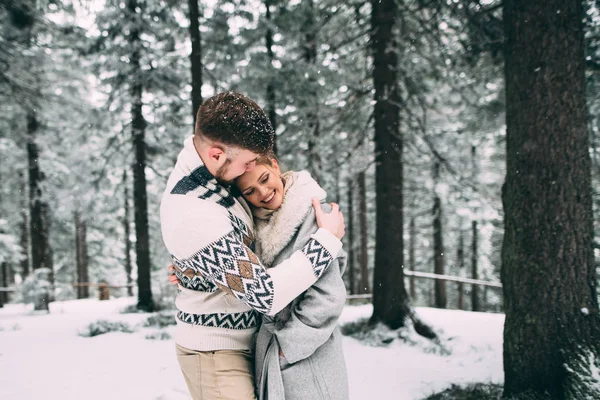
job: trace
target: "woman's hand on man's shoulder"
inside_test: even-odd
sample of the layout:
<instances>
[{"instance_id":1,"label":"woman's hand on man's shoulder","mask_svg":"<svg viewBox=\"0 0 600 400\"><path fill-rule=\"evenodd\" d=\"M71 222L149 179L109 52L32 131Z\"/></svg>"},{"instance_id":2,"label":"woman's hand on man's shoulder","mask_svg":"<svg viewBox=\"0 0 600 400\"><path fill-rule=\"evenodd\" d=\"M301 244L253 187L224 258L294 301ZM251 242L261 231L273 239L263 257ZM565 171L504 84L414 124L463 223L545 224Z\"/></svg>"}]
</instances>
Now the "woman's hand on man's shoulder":
<instances>
[{"instance_id":1,"label":"woman's hand on man's shoulder","mask_svg":"<svg viewBox=\"0 0 600 400\"><path fill-rule=\"evenodd\" d=\"M332 210L328 213L324 212L321 206L320 201L316 198L312 198L312 204L315 211L315 215L318 227L326 229L339 239L341 240L345 233L345 224L343 214L339 209L339 205L335 203L330 203Z\"/></svg>"}]
</instances>

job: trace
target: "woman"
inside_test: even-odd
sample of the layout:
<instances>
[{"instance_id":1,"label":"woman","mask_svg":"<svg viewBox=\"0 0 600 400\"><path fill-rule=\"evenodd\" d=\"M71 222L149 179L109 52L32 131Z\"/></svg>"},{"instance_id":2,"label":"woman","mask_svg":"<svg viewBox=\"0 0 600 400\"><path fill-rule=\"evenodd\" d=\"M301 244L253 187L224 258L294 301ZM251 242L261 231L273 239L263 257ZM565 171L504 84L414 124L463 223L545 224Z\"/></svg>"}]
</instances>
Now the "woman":
<instances>
[{"instance_id":1,"label":"woman","mask_svg":"<svg viewBox=\"0 0 600 400\"><path fill-rule=\"evenodd\" d=\"M262 325L258 333L255 352L255 376L259 400L274 400L315 399L348 400L348 389L346 369L343 355L341 334L336 325L345 303L346 290L342 277L346 264L346 256L343 251L330 267L315 284L274 317L264 316ZM257 165L252 171L248 171L236 180L235 185L252 208L255 218L256 250L263 264L267 267L277 264L305 245L317 228L311 200L315 198L324 203L326 193L306 171L282 173L274 156L266 156L256 161ZM327 204L322 204L322 208L328 212L331 207Z\"/></svg>"}]
</instances>

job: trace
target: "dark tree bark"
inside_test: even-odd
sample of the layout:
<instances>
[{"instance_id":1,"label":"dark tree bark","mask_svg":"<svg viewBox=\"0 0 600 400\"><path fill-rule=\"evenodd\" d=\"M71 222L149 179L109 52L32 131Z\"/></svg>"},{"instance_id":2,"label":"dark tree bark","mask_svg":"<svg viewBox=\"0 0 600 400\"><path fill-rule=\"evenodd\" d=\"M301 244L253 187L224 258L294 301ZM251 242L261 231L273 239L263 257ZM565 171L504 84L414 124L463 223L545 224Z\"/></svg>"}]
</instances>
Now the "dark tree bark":
<instances>
[{"instance_id":1,"label":"dark tree bark","mask_svg":"<svg viewBox=\"0 0 600 400\"><path fill-rule=\"evenodd\" d=\"M42 183L44 176L40 168L39 159L38 137L40 126L38 119L37 104L41 96L37 96L39 89L33 86L32 91L35 95L24 96L23 100L26 117L26 147L28 166L29 212L30 216L29 220L32 269L47 268L52 268L52 263L48 257L50 253L48 231L48 218L47 208L44 203L42 193ZM25 47L32 48L34 39L32 31L36 22L35 10L31 2L7 2L7 10L10 15L10 19L14 25L12 29L19 29L18 41Z\"/></svg>"},{"instance_id":2,"label":"dark tree bark","mask_svg":"<svg viewBox=\"0 0 600 400\"><path fill-rule=\"evenodd\" d=\"M438 193L434 190L434 199L432 211L433 219L433 231L434 273L440 275L445 275L445 260L443 240L442 221L442 203ZM439 279L434 280L435 296L435 306L438 308L446 308L447 304L446 287L446 281ZM434 182L437 183L439 178L439 173L440 165L437 161L434 166Z\"/></svg>"},{"instance_id":3,"label":"dark tree bark","mask_svg":"<svg viewBox=\"0 0 600 400\"><path fill-rule=\"evenodd\" d=\"M22 278L24 279L29 275L30 269L30 260L29 253L30 249L29 232L28 228L29 224L27 210L27 206L28 196L25 187L26 183L22 173L19 173L20 189L20 198L21 220L19 224L20 236L20 243L22 250L22 257L20 262Z\"/></svg>"},{"instance_id":4,"label":"dark tree bark","mask_svg":"<svg viewBox=\"0 0 600 400\"><path fill-rule=\"evenodd\" d=\"M146 123L142 111L142 99L143 87L140 77L141 68L140 63L140 49L142 45L139 31L134 24L130 32L129 41L133 50L131 56L130 62L133 81L131 85L131 119L132 135L135 160L133 167L134 189L134 215L136 239L136 246L138 298L137 308L146 311L154 311L154 305L151 288L151 267L149 243L149 233L147 203L147 188L145 172L146 164L146 154L145 133ZM128 0L128 11L133 19L137 12L138 4L136 0Z\"/></svg>"},{"instance_id":5,"label":"dark tree bark","mask_svg":"<svg viewBox=\"0 0 600 400\"><path fill-rule=\"evenodd\" d=\"M125 170L123 175L124 193L124 213L123 224L125 240L125 269L127 281L127 290L128 296L133 296L132 277L132 268L131 251L132 249L130 237L131 234L130 229L130 222L131 218L130 216L129 193L129 185L127 177L127 171Z\"/></svg>"},{"instance_id":6,"label":"dark tree bark","mask_svg":"<svg viewBox=\"0 0 600 400\"><path fill-rule=\"evenodd\" d=\"M86 241L87 237L86 232L86 223L84 219L82 219L80 211L76 210L74 213L75 227L76 262L77 276L77 282L80 284L85 283L89 283L88 270L88 264L87 245ZM89 286L77 286L77 298L82 299L89 298Z\"/></svg>"},{"instance_id":7,"label":"dark tree bark","mask_svg":"<svg viewBox=\"0 0 600 400\"><path fill-rule=\"evenodd\" d=\"M302 25L302 33L304 37L303 52L303 57L309 72L307 85L308 91L308 101L303 101L302 108L306 114L306 123L309 132L308 147L308 169L313 177L318 183L322 184L322 163L319 146L320 136L320 122L318 113L319 103L317 89L317 79L315 75L315 68L317 61L317 38L316 17L315 8L313 0L308 0L305 2L304 21Z\"/></svg>"},{"instance_id":8,"label":"dark tree bark","mask_svg":"<svg viewBox=\"0 0 600 400\"><path fill-rule=\"evenodd\" d=\"M189 28L189 32L191 41L192 49L190 56L191 66L191 79L192 85L191 93L193 118L195 126L197 112L202 102L202 86L203 82L202 75L203 70L202 57L202 49L200 27L199 18L200 20L199 0L188 0L188 10L190 23Z\"/></svg>"},{"instance_id":9,"label":"dark tree bark","mask_svg":"<svg viewBox=\"0 0 600 400\"><path fill-rule=\"evenodd\" d=\"M505 234L502 250L502 278L506 318L504 334L505 397L534 399L599 399L600 393L596 377L599 365L600 323L596 290L596 274L594 265L591 172L586 115L585 86L585 66L582 1L577 0L504 0L507 146L507 170L503 196Z\"/></svg>"},{"instance_id":10,"label":"dark tree bark","mask_svg":"<svg viewBox=\"0 0 600 400\"><path fill-rule=\"evenodd\" d=\"M359 258L360 270L360 276L357 293L364 294L370 293L369 287L370 287L369 281L368 260L368 236L367 217L366 194L366 176L364 171L359 173L357 178L358 182L359 206L359 218L360 240L360 254Z\"/></svg>"},{"instance_id":11,"label":"dark tree bark","mask_svg":"<svg viewBox=\"0 0 600 400\"><path fill-rule=\"evenodd\" d=\"M415 219L413 216L410 221L409 233L410 237L409 242L409 270L414 272L416 268L415 257L415 250L416 232ZM409 281L409 288L410 298L413 302L416 301L416 291L415 278L412 274Z\"/></svg>"},{"instance_id":12,"label":"dark tree bark","mask_svg":"<svg viewBox=\"0 0 600 400\"><path fill-rule=\"evenodd\" d=\"M471 256L471 275L472 279L479 279L478 262L478 225L477 221L472 221L472 233ZM471 307L473 311L481 311L480 293L480 289L478 285L471 285ZM471 148L471 160L472 166L471 175L472 182L477 185L479 171L476 154L476 146L472 145Z\"/></svg>"},{"instance_id":13,"label":"dark tree bark","mask_svg":"<svg viewBox=\"0 0 600 400\"><path fill-rule=\"evenodd\" d=\"M457 263L459 271L459 275L461 276L464 269L464 234L461 228L459 239L459 243L457 253ZM460 311L464 309L464 285L461 281L458 284L458 300L457 307Z\"/></svg>"},{"instance_id":14,"label":"dark tree bark","mask_svg":"<svg viewBox=\"0 0 600 400\"><path fill-rule=\"evenodd\" d=\"M355 294L355 266L354 231L354 216L353 181L350 177L347 182L348 196L347 224L346 231L348 255L348 270L349 290L350 294Z\"/></svg>"},{"instance_id":15,"label":"dark tree bark","mask_svg":"<svg viewBox=\"0 0 600 400\"><path fill-rule=\"evenodd\" d=\"M0 283L0 287L7 288L10 286L9 276L10 274L8 262L2 262L0 265L0 276L1 278ZM0 308L9 301L9 293L6 291L0 291Z\"/></svg>"},{"instance_id":16,"label":"dark tree bark","mask_svg":"<svg viewBox=\"0 0 600 400\"><path fill-rule=\"evenodd\" d=\"M398 63L396 20L398 16L398 6L396 0L372 0L370 44L373 58L373 69L372 73L375 91L374 98L375 155L376 159L376 235L375 262L373 290L373 312L371 323L381 322L392 328L404 326L406 319L412 315L408 297L404 284L403 266L404 262L403 249L403 166L402 162L403 144L400 128L400 107L402 100L399 92L397 67Z\"/></svg>"},{"instance_id":17,"label":"dark tree bark","mask_svg":"<svg viewBox=\"0 0 600 400\"><path fill-rule=\"evenodd\" d=\"M9 267L8 262L4 261L4 262L0 263L0 288L8 288L9 284ZM8 302L8 292L0 290L0 308L2 308L4 304ZM4 208L3 197L1 197L3 190L2 186L0 185L0 210L4 212ZM6 233L2 227L0 227L0 234L4 234ZM0 184L2 183L2 175L0 174ZM0 168L0 173L2 172Z\"/></svg>"},{"instance_id":18,"label":"dark tree bark","mask_svg":"<svg viewBox=\"0 0 600 400\"><path fill-rule=\"evenodd\" d=\"M275 1L271 0L265 0L267 28L265 34L265 40L269 64L267 68L270 72L267 85L266 91L267 113L270 121L275 132L277 127L276 102L273 63L275 59L273 49L273 21L271 11L271 7ZM273 150L277 155L277 142L275 139Z\"/></svg>"},{"instance_id":19,"label":"dark tree bark","mask_svg":"<svg viewBox=\"0 0 600 400\"><path fill-rule=\"evenodd\" d=\"M489 290L489 288L488 286L484 286L482 295L481 304L482 311L485 311L486 309L487 302Z\"/></svg>"},{"instance_id":20,"label":"dark tree bark","mask_svg":"<svg viewBox=\"0 0 600 400\"><path fill-rule=\"evenodd\" d=\"M25 99L26 127L26 147L28 163L29 209L30 238L32 269L47 268L52 269L51 252L49 245L49 231L48 209L43 199L42 190L42 183L44 175L40 167L38 137L40 126L38 118L37 106L40 96L38 96L39 88L33 87L33 91L37 95L31 95ZM10 2L8 9L12 21L18 21L16 28L21 31L20 40L25 47L32 48L34 39L32 31L36 22L35 11L31 3Z\"/></svg>"},{"instance_id":21,"label":"dark tree bark","mask_svg":"<svg viewBox=\"0 0 600 400\"><path fill-rule=\"evenodd\" d=\"M478 268L478 234L477 221L472 221L472 235L471 258L471 275L472 279L479 279ZM481 307L479 299L479 287L476 285L471 285L471 305L473 311L481 311Z\"/></svg>"},{"instance_id":22,"label":"dark tree bark","mask_svg":"<svg viewBox=\"0 0 600 400\"><path fill-rule=\"evenodd\" d=\"M42 191L41 187L44 176L40 169L39 160L39 152L36 140L39 127L35 110L31 109L27 113L27 149L29 176L29 192L30 226L32 269L47 268L52 269L52 264L49 258L50 253L49 244L48 219L48 210L42 198Z\"/></svg>"}]
</instances>

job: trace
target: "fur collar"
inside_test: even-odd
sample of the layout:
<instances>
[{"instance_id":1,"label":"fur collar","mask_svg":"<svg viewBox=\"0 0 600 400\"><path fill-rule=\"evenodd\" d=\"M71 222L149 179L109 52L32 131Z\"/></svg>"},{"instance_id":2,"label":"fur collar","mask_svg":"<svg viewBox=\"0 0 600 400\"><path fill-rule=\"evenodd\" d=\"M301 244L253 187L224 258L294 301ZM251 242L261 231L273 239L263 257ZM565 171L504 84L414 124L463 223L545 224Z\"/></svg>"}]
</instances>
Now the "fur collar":
<instances>
[{"instance_id":1,"label":"fur collar","mask_svg":"<svg viewBox=\"0 0 600 400\"><path fill-rule=\"evenodd\" d=\"M270 218L266 220L256 220L257 244L257 249L261 261L265 266L270 267L277 255L287 246L299 227L303 222L312 209L312 205L311 198L316 197L321 201L326 198L326 193L311 176L307 171L300 171L298 172L289 172L283 175L287 182L291 182L285 193L281 207L271 214Z\"/></svg>"}]
</instances>

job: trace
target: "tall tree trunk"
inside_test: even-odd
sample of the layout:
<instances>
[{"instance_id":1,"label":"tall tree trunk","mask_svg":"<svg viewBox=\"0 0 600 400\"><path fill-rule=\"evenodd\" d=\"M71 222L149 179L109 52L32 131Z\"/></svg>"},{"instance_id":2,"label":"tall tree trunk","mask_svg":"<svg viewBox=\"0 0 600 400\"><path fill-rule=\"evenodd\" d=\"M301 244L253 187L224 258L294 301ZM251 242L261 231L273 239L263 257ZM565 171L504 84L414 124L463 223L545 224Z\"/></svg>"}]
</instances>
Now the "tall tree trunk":
<instances>
[{"instance_id":1,"label":"tall tree trunk","mask_svg":"<svg viewBox=\"0 0 600 400\"><path fill-rule=\"evenodd\" d=\"M25 187L26 183L22 173L19 173L20 191L20 198L21 220L19 224L20 236L20 243L22 250L20 265L21 267L21 275L24 280L29 275L30 269L30 258L29 253L30 249L29 230L29 223L27 209L28 196Z\"/></svg>"},{"instance_id":2,"label":"tall tree trunk","mask_svg":"<svg viewBox=\"0 0 600 400\"><path fill-rule=\"evenodd\" d=\"M0 263L0 288L6 288L9 286L8 281L8 261L4 261ZM4 207L3 196L4 189L2 186L3 179L2 172L3 172L0 168L0 211L4 214ZM0 290L0 308L2 308L4 304L8 302L8 292ZM4 234L6 233L0 225L0 234Z\"/></svg>"},{"instance_id":3,"label":"tall tree trunk","mask_svg":"<svg viewBox=\"0 0 600 400\"><path fill-rule=\"evenodd\" d=\"M308 147L308 168L313 178L322 185L322 162L320 154L320 122L318 113L319 103L317 88L316 66L317 62L317 41L316 14L313 0L305 0L304 22L302 26L302 31L304 38L303 51L304 61L306 62L308 73L308 100L301 106L306 113L307 124L309 132Z\"/></svg>"},{"instance_id":4,"label":"tall tree trunk","mask_svg":"<svg viewBox=\"0 0 600 400\"><path fill-rule=\"evenodd\" d=\"M471 257L471 273L472 279L479 279L478 266L478 221L472 221L472 234ZM472 165L471 174L471 181L477 186L479 171L476 154L476 146L472 145L471 148L471 161ZM481 311L482 307L481 308L480 296L479 294L480 290L478 285L471 285L471 306L473 311ZM477 216L477 207L474 212Z\"/></svg>"},{"instance_id":5,"label":"tall tree trunk","mask_svg":"<svg viewBox=\"0 0 600 400\"><path fill-rule=\"evenodd\" d=\"M266 91L267 113L275 133L277 128L275 86L274 77L275 75L273 65L275 59L273 50L272 48L274 43L273 36L273 23L271 11L271 7L275 1L271 0L265 0L267 30L266 28L265 39L269 64L267 68L269 72L268 82L267 84ZM277 155L277 142L275 139L273 150Z\"/></svg>"},{"instance_id":6,"label":"tall tree trunk","mask_svg":"<svg viewBox=\"0 0 600 400\"><path fill-rule=\"evenodd\" d=\"M441 199L437 190L437 184L439 180L440 163L436 160L433 170L434 192L434 199L432 211L433 219L433 231L434 273L440 275L445 275L445 259L443 241L442 216L442 208ZM446 287L446 283L444 280L436 279L434 280L435 296L435 306L438 308L446 308L447 304Z\"/></svg>"},{"instance_id":7,"label":"tall tree trunk","mask_svg":"<svg viewBox=\"0 0 600 400\"><path fill-rule=\"evenodd\" d=\"M471 258L472 271L471 275L472 279L479 279L478 268L478 225L477 221L472 221L472 235ZM479 287L476 285L471 285L471 305L473 311L481 311L480 301L479 300Z\"/></svg>"},{"instance_id":8,"label":"tall tree trunk","mask_svg":"<svg viewBox=\"0 0 600 400\"><path fill-rule=\"evenodd\" d=\"M200 19L199 0L188 0L188 10L190 23L189 28L192 50L190 55L191 67L191 79L192 85L191 93L193 118L195 127L197 112L202 102L202 86L203 82L202 77L203 68L202 61L202 52L201 37L199 19Z\"/></svg>"},{"instance_id":9,"label":"tall tree trunk","mask_svg":"<svg viewBox=\"0 0 600 400\"><path fill-rule=\"evenodd\" d=\"M600 323L596 290L596 273L594 264L591 171L586 115L585 86L585 64L582 2L578 0L504 0L507 149L507 170L503 196L505 234L502 249L502 277L505 309L504 350L505 396L532 399L599 399L600 393L597 376L600 368Z\"/></svg>"},{"instance_id":10,"label":"tall tree trunk","mask_svg":"<svg viewBox=\"0 0 600 400\"><path fill-rule=\"evenodd\" d=\"M403 266L404 262L403 247L403 165L402 161L403 143L400 131L400 105L402 101L398 84L398 50L397 41L398 33L395 25L398 17L398 2L394 0L371 0L371 48L373 56L374 106L376 177L376 204L377 208L375 262L373 290L373 314L370 322L382 322L392 328L400 328L411 313L408 296L404 284Z\"/></svg>"},{"instance_id":11,"label":"tall tree trunk","mask_svg":"<svg viewBox=\"0 0 600 400\"><path fill-rule=\"evenodd\" d=\"M125 170L123 175L124 195L124 213L123 224L125 240L125 269L127 281L127 290L128 296L133 296L132 277L131 243L130 234L131 236L130 227L130 222L131 218L130 216L129 193L129 185L127 177L127 171Z\"/></svg>"},{"instance_id":12,"label":"tall tree trunk","mask_svg":"<svg viewBox=\"0 0 600 400\"><path fill-rule=\"evenodd\" d=\"M409 242L409 271L414 272L416 268L415 257L415 250L416 232L415 219L413 216L410 221L409 233L410 237ZM411 274L409 281L409 289L410 297L411 301L416 302L416 295L415 276Z\"/></svg>"},{"instance_id":13,"label":"tall tree trunk","mask_svg":"<svg viewBox=\"0 0 600 400\"><path fill-rule=\"evenodd\" d=\"M484 285L483 290L481 302L482 305L481 308L483 312L484 310L485 312L488 299L489 287Z\"/></svg>"},{"instance_id":14,"label":"tall tree trunk","mask_svg":"<svg viewBox=\"0 0 600 400\"><path fill-rule=\"evenodd\" d=\"M42 197L42 182L44 177L39 164L38 132L40 128L38 118L37 105L40 99L38 87L34 86L31 90L36 94L23 97L26 117L26 147L28 167L29 215L32 269L47 268L53 268L50 258L48 223L48 211ZM35 49L33 29L37 19L35 13L35 4L28 2L9 2L7 10L11 14L10 19L19 23L14 26L20 31L20 41L23 46L31 49ZM35 62L32 57L30 62Z\"/></svg>"},{"instance_id":15,"label":"tall tree trunk","mask_svg":"<svg viewBox=\"0 0 600 400\"><path fill-rule=\"evenodd\" d=\"M338 163L337 156L340 152L339 145L340 144L338 140L334 140L333 145L332 143L331 149L333 153L332 166L331 174L333 175L334 195L334 202L341 205L341 196L342 198L341 189L341 178L342 168L340 163Z\"/></svg>"},{"instance_id":16,"label":"tall tree trunk","mask_svg":"<svg viewBox=\"0 0 600 400\"><path fill-rule=\"evenodd\" d=\"M80 284L85 283L89 283L87 258L86 227L86 222L82 219L80 211L76 210L74 213L75 227L76 262L77 270L77 282ZM89 286L78 286L77 295L77 299L82 299L89 298Z\"/></svg>"},{"instance_id":17,"label":"tall tree trunk","mask_svg":"<svg viewBox=\"0 0 600 400\"><path fill-rule=\"evenodd\" d=\"M2 262L0 265L0 287L4 288L8 288L9 284L9 278L8 280L9 271L9 267L7 262ZM4 291L0 291L0 309L7 303L9 299L8 292Z\"/></svg>"},{"instance_id":18,"label":"tall tree trunk","mask_svg":"<svg viewBox=\"0 0 600 400\"><path fill-rule=\"evenodd\" d=\"M42 215L46 232L47 238L46 236L47 244L45 249L46 251L44 256L45 264L45 268L48 268L50 271L49 279L51 284L54 285L55 279L53 264L53 253L52 248L49 243L49 236L51 229L51 222L49 206L47 202L43 202L42 207ZM54 296L50 296L51 302Z\"/></svg>"},{"instance_id":19,"label":"tall tree trunk","mask_svg":"<svg viewBox=\"0 0 600 400\"><path fill-rule=\"evenodd\" d=\"M457 261L460 278L463 276L464 266L464 234L462 229L460 230L459 243L457 253ZM458 284L458 300L457 307L460 311L464 309L464 285L461 281Z\"/></svg>"},{"instance_id":20,"label":"tall tree trunk","mask_svg":"<svg viewBox=\"0 0 600 400\"><path fill-rule=\"evenodd\" d=\"M359 261L360 267L360 278L357 292L360 294L370 293L369 287L368 254L368 236L367 217L366 194L366 175L364 171L359 173L357 178L358 182L359 206L359 228L361 233L360 236L360 257Z\"/></svg>"},{"instance_id":21,"label":"tall tree trunk","mask_svg":"<svg viewBox=\"0 0 600 400\"><path fill-rule=\"evenodd\" d=\"M350 294L355 294L355 259L354 236L354 199L353 182L352 178L348 178L347 184L348 194L348 206L347 215L348 219L347 226L347 234L346 236L347 240L348 258L348 270L349 290Z\"/></svg>"},{"instance_id":22,"label":"tall tree trunk","mask_svg":"<svg viewBox=\"0 0 600 400\"><path fill-rule=\"evenodd\" d=\"M138 297L137 308L146 311L153 311L154 307L151 288L151 267L149 243L149 233L147 203L147 188L145 172L146 164L146 156L145 133L146 123L142 111L142 95L143 89L140 77L141 68L140 63L140 49L142 45L140 39L140 33L135 26L130 30L129 41L133 50L130 61L132 77L131 94L132 99L131 109L133 145L135 156L135 161L133 166L134 184L134 214L136 238L136 250ZM128 0L128 10L133 19L137 12L138 4L136 0Z\"/></svg>"},{"instance_id":23,"label":"tall tree trunk","mask_svg":"<svg viewBox=\"0 0 600 400\"><path fill-rule=\"evenodd\" d=\"M29 192L30 224L32 269L47 268L52 269L52 265L51 261L48 257L50 252L49 245L48 218L48 212L47 207L42 199L42 182L44 177L39 165L39 152L37 144L37 135L39 126L35 110L29 109L27 112L27 150L29 175Z\"/></svg>"}]
</instances>

